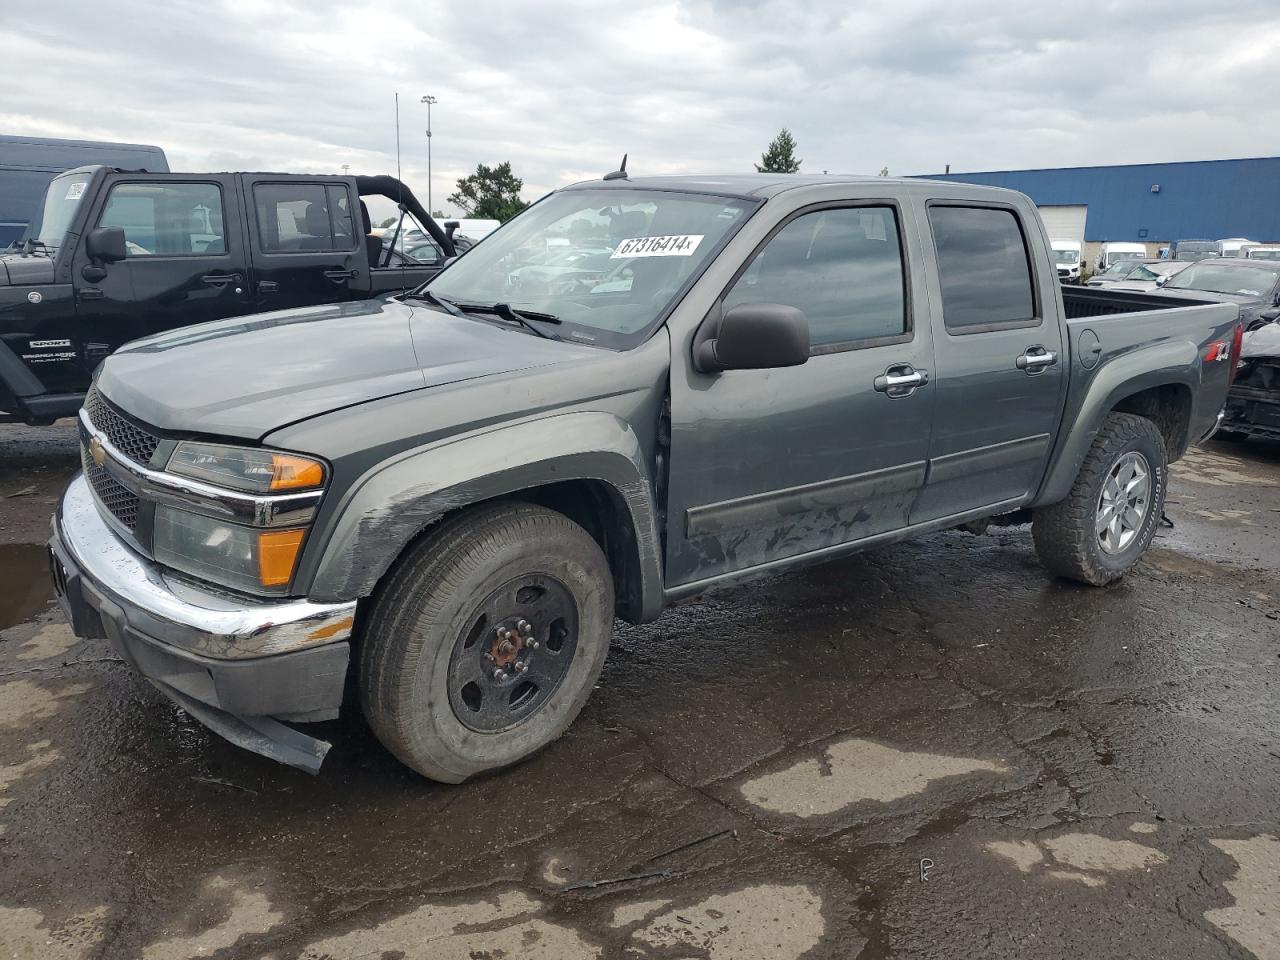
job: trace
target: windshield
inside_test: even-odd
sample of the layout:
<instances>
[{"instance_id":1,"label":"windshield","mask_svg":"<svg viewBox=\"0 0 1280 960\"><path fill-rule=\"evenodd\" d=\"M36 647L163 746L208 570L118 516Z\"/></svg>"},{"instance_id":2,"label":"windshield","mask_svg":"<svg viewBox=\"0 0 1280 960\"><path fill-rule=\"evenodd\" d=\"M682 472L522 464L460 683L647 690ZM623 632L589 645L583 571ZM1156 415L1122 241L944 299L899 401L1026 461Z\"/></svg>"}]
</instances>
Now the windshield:
<instances>
[{"instance_id":1,"label":"windshield","mask_svg":"<svg viewBox=\"0 0 1280 960\"><path fill-rule=\"evenodd\" d=\"M1177 245L1174 259L1182 261L1197 261L1204 258L1218 255L1216 243L1208 242L1184 242Z\"/></svg>"},{"instance_id":2,"label":"windshield","mask_svg":"<svg viewBox=\"0 0 1280 960\"><path fill-rule=\"evenodd\" d=\"M1269 248L1259 249L1255 248L1250 250L1247 255L1248 259L1275 261L1280 260L1280 248Z\"/></svg>"},{"instance_id":3,"label":"windshield","mask_svg":"<svg viewBox=\"0 0 1280 960\"><path fill-rule=\"evenodd\" d=\"M721 243L737 229L754 208L750 200L645 190L587 190L554 193L509 222L427 284L433 295L469 305L506 303L518 310L554 315L562 321L561 334L570 339L623 348L636 342L698 273Z\"/></svg>"},{"instance_id":4,"label":"windshield","mask_svg":"<svg viewBox=\"0 0 1280 960\"><path fill-rule=\"evenodd\" d=\"M1079 251L1073 250L1056 250L1054 252L1056 263L1060 265L1073 265L1079 262L1080 256Z\"/></svg>"},{"instance_id":5,"label":"windshield","mask_svg":"<svg viewBox=\"0 0 1280 960\"><path fill-rule=\"evenodd\" d=\"M1165 289L1188 289L1242 296L1262 297L1274 288L1280 279L1280 268L1259 268L1227 263L1201 262L1189 267L1177 274L1165 284Z\"/></svg>"},{"instance_id":6,"label":"windshield","mask_svg":"<svg viewBox=\"0 0 1280 960\"><path fill-rule=\"evenodd\" d=\"M60 246L90 181L93 173L76 173L55 178L50 183L45 194L43 206L39 216L30 223L25 236L49 248L56 248Z\"/></svg>"},{"instance_id":7,"label":"windshield","mask_svg":"<svg viewBox=\"0 0 1280 960\"><path fill-rule=\"evenodd\" d=\"M1112 264L1099 274L1099 278L1114 279L1120 279L1128 277L1136 268L1141 266L1140 262L1130 259L1120 259Z\"/></svg>"}]
</instances>

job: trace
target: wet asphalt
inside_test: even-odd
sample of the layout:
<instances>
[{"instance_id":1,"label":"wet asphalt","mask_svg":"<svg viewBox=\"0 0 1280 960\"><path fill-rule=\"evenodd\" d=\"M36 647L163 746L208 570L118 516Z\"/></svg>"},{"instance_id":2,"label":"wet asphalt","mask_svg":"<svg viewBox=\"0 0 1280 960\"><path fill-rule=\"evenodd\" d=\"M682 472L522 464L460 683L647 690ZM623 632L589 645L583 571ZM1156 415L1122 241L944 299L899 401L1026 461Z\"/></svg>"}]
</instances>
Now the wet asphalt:
<instances>
[{"instance_id":1,"label":"wet asphalt","mask_svg":"<svg viewBox=\"0 0 1280 960\"><path fill-rule=\"evenodd\" d=\"M566 736L524 765L455 788L431 784L397 765L354 713L317 731L335 744L318 779L230 747L133 676L102 641L76 641L49 598L41 544L56 495L76 466L73 432L63 425L0 433L0 958L222 958L323 959L676 958L1280 958L1280 446L1211 443L1174 467L1166 527L1143 564L1120 584L1099 591L1052 580L1039 568L1025 526L978 537L953 531L684 603L644 628L620 625L596 695Z\"/></svg>"}]
</instances>

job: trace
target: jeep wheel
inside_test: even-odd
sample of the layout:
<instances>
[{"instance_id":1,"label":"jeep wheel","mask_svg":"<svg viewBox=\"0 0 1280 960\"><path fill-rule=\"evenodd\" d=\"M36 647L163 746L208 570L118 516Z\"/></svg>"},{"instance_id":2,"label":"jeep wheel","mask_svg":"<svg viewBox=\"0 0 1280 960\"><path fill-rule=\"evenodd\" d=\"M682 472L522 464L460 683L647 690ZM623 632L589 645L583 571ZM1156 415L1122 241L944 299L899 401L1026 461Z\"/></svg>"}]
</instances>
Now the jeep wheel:
<instances>
[{"instance_id":1,"label":"jeep wheel","mask_svg":"<svg viewBox=\"0 0 1280 960\"><path fill-rule=\"evenodd\" d=\"M562 735L584 705L603 666L613 622L613 587L607 560L586 530L559 513L531 504L507 503L477 509L449 520L410 550L391 571L375 598L362 639L359 686L364 713L380 741L405 764L432 779L456 784L480 772L516 763Z\"/></svg>"},{"instance_id":2,"label":"jeep wheel","mask_svg":"<svg viewBox=\"0 0 1280 960\"><path fill-rule=\"evenodd\" d=\"M1055 574L1099 587L1118 579L1133 566L1150 545L1163 512L1167 483L1167 454L1164 440L1153 422L1135 414L1115 413L1108 415L1084 461L1067 499L1034 511L1033 536L1037 552L1044 565Z\"/></svg>"}]
</instances>

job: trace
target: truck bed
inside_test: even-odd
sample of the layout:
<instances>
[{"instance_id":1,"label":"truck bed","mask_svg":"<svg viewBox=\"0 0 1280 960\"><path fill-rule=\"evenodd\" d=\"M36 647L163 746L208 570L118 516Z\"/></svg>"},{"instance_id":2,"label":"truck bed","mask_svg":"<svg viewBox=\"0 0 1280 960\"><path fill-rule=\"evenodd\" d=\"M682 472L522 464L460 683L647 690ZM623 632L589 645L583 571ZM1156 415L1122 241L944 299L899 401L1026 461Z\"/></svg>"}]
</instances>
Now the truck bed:
<instances>
[{"instance_id":1,"label":"truck bed","mask_svg":"<svg viewBox=\"0 0 1280 960\"><path fill-rule=\"evenodd\" d=\"M1187 298L1176 298L1162 294L1156 295L1140 291L1118 291L1101 288L1070 285L1062 285L1062 292L1066 318L1070 320L1198 305L1206 301Z\"/></svg>"}]
</instances>

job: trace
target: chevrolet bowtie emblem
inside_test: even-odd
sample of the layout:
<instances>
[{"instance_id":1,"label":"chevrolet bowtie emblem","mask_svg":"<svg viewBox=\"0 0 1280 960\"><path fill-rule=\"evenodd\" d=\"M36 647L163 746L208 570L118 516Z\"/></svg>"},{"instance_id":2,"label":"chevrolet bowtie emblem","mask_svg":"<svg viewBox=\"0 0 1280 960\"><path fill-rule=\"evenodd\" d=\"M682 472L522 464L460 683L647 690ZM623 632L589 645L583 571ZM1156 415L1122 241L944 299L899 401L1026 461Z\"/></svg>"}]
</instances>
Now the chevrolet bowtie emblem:
<instances>
[{"instance_id":1,"label":"chevrolet bowtie emblem","mask_svg":"<svg viewBox=\"0 0 1280 960\"><path fill-rule=\"evenodd\" d=\"M99 468L103 467L107 458L107 455L102 443L99 438L93 437L90 442L89 446L89 450L92 460Z\"/></svg>"}]
</instances>

